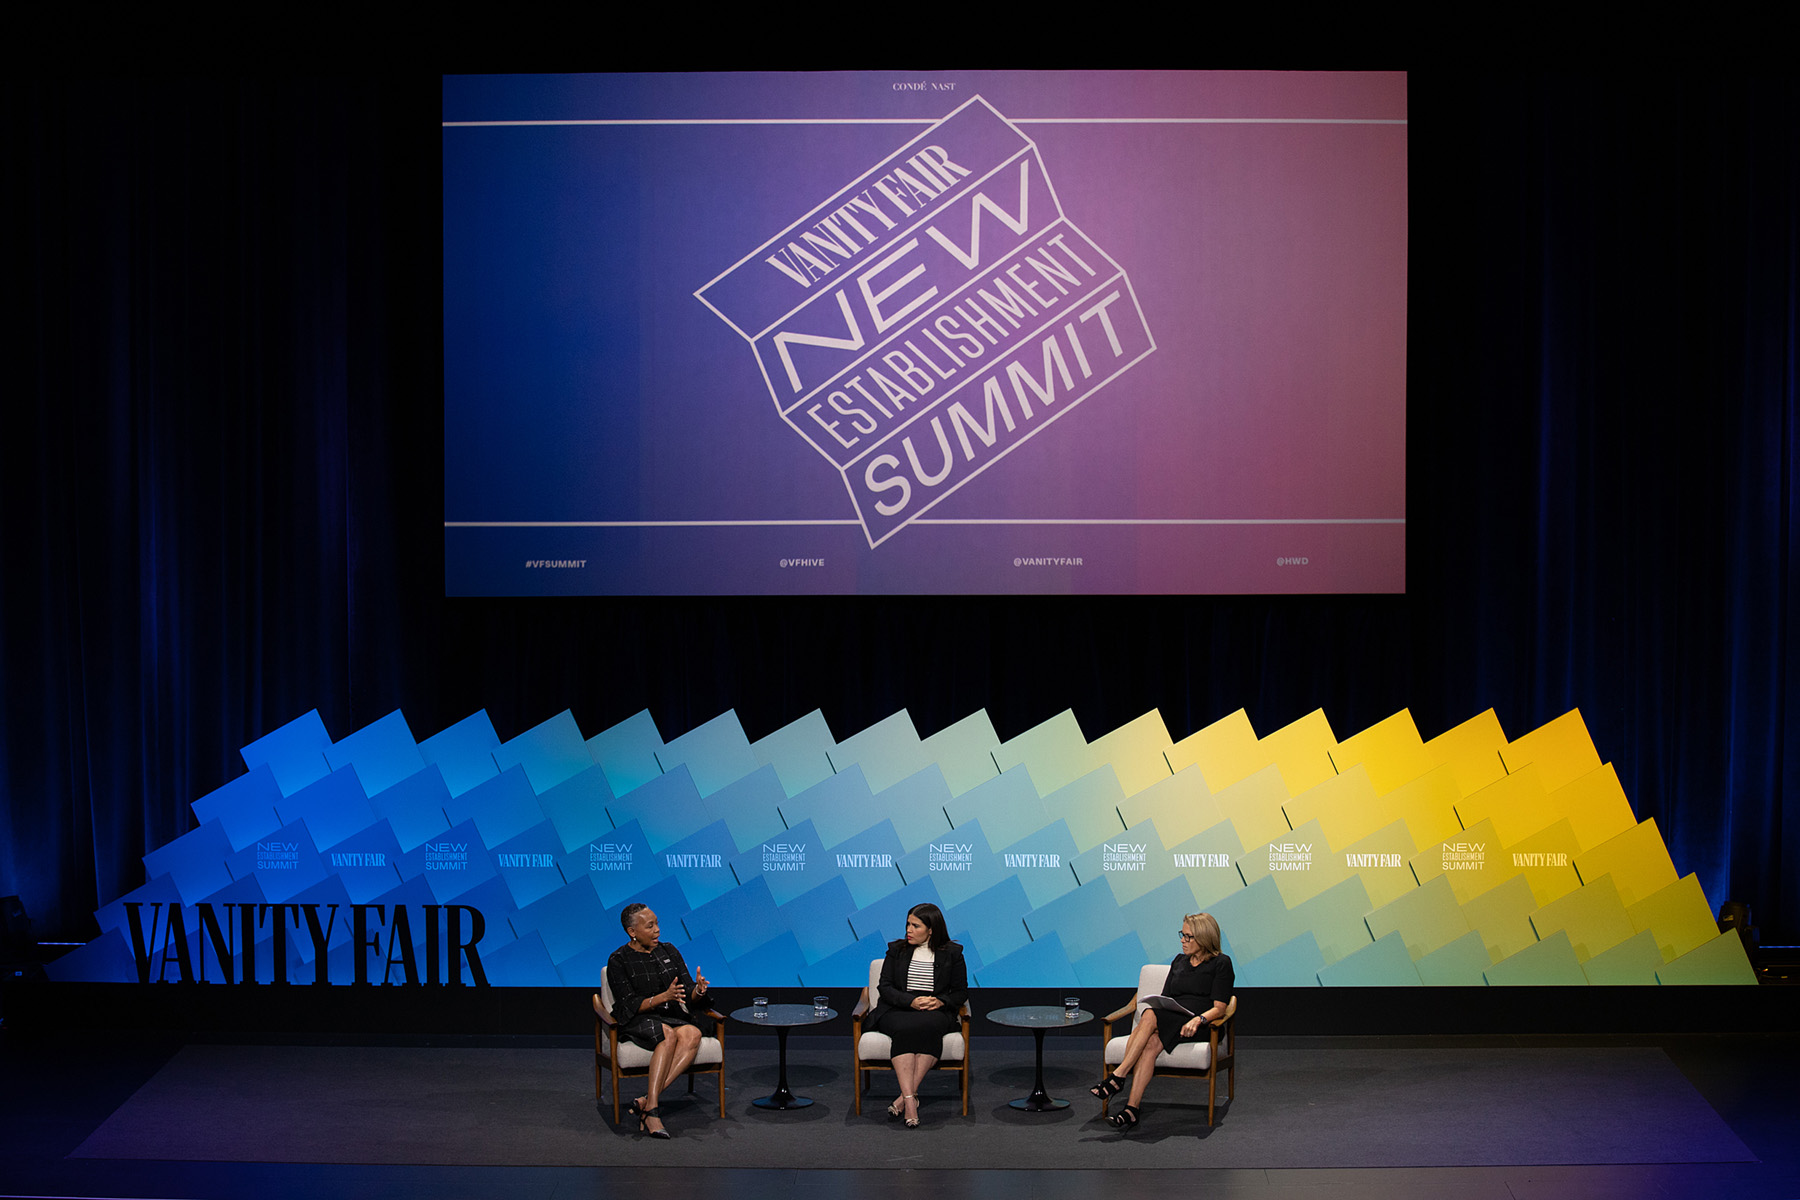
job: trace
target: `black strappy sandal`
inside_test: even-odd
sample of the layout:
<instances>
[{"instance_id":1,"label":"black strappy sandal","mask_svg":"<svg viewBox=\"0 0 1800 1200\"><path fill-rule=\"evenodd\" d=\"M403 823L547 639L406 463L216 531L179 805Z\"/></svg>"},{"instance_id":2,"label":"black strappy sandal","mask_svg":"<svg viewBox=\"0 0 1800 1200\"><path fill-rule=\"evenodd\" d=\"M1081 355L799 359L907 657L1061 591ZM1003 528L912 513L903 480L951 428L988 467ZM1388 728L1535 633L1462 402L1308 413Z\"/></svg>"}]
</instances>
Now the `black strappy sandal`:
<instances>
[{"instance_id":1,"label":"black strappy sandal","mask_svg":"<svg viewBox=\"0 0 1800 1200\"><path fill-rule=\"evenodd\" d=\"M904 1116L904 1104L906 1097L903 1095L896 1098L892 1104L886 1110L889 1118L900 1118Z\"/></svg>"},{"instance_id":2,"label":"black strappy sandal","mask_svg":"<svg viewBox=\"0 0 1800 1200\"><path fill-rule=\"evenodd\" d=\"M1103 1077L1102 1081L1089 1089L1091 1095L1104 1101L1124 1090L1124 1081L1120 1076L1109 1074Z\"/></svg>"},{"instance_id":3,"label":"black strappy sandal","mask_svg":"<svg viewBox=\"0 0 1800 1200\"><path fill-rule=\"evenodd\" d=\"M639 1122L639 1132L654 1139L663 1140L668 1140L673 1137L667 1129L652 1130L648 1128L648 1120L652 1118L661 1119L660 1108L646 1108L640 1107L637 1109Z\"/></svg>"},{"instance_id":4,"label":"black strappy sandal","mask_svg":"<svg viewBox=\"0 0 1800 1200\"><path fill-rule=\"evenodd\" d=\"M1123 1132L1129 1132L1140 1123L1139 1108L1136 1106L1126 1105L1119 1113L1113 1115L1108 1118L1109 1123Z\"/></svg>"}]
</instances>

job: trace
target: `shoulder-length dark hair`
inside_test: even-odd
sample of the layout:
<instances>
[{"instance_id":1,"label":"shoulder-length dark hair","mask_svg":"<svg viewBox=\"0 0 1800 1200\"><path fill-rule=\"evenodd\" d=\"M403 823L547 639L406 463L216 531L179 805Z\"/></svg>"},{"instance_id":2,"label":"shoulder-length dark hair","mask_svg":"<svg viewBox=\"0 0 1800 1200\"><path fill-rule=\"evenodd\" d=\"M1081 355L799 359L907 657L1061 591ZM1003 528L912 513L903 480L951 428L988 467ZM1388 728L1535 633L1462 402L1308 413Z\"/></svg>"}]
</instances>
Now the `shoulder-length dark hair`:
<instances>
[{"instance_id":1,"label":"shoulder-length dark hair","mask_svg":"<svg viewBox=\"0 0 1800 1200\"><path fill-rule=\"evenodd\" d=\"M927 944L934 951L942 947L950 942L946 922L940 909L934 904L926 902L914 906L908 913L908 918L917 917L929 930Z\"/></svg>"}]
</instances>

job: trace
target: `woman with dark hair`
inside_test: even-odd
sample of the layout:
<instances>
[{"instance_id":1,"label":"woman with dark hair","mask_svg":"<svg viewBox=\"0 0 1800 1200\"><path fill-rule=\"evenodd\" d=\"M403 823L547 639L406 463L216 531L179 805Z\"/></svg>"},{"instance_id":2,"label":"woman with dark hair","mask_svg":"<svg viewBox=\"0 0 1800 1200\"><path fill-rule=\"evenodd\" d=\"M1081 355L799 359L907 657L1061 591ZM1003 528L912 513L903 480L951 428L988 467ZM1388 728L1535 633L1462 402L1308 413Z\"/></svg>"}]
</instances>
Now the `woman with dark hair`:
<instances>
[{"instance_id":1,"label":"woman with dark hair","mask_svg":"<svg viewBox=\"0 0 1800 1200\"><path fill-rule=\"evenodd\" d=\"M938 1065L938 1054L943 1048L943 1034L955 1033L963 1003L968 997L968 966L963 961L963 948L951 940L938 905L915 905L905 916L905 937L887 944L887 956L877 988L878 1001L865 1026L877 1033L886 1033L894 1048L889 1054L901 1095L887 1110L888 1117L904 1117L909 1131L918 1129L918 1088L927 1071Z\"/></svg>"},{"instance_id":2,"label":"woman with dark hair","mask_svg":"<svg viewBox=\"0 0 1800 1200\"><path fill-rule=\"evenodd\" d=\"M682 1075L693 1061L703 1037L713 1035L717 1023L703 1011L686 1007L688 999L699 1000L710 990L705 976L692 977L678 949L660 942L657 915L644 903L627 904L620 918L629 941L610 956L606 970L613 1001L612 1014L621 1035L652 1054L645 1097L631 1105L643 1134L663 1140L671 1137L659 1117L660 1091Z\"/></svg>"},{"instance_id":3,"label":"woman with dark hair","mask_svg":"<svg viewBox=\"0 0 1800 1200\"><path fill-rule=\"evenodd\" d=\"M1217 920L1207 912L1186 915L1179 935L1182 952L1173 959L1162 991L1158 997L1142 997L1120 1064L1089 1091L1104 1101L1130 1085L1127 1105L1108 1119L1113 1126L1128 1132L1139 1123L1140 1102L1154 1073L1157 1057L1185 1042L1207 1039L1207 1027L1227 1015L1236 984L1231 958L1221 952L1222 936Z\"/></svg>"},{"instance_id":4,"label":"woman with dark hair","mask_svg":"<svg viewBox=\"0 0 1800 1200\"><path fill-rule=\"evenodd\" d=\"M878 984L878 1001L866 1028L888 1035L892 1043L890 1058L901 1096L888 1108L889 1117L903 1117L908 1129L919 1126L917 1088L936 1063L946 1034L956 1030L967 991L967 972L961 945L950 940L943 916L936 904L922 903L909 910L905 938L889 943Z\"/></svg>"}]
</instances>

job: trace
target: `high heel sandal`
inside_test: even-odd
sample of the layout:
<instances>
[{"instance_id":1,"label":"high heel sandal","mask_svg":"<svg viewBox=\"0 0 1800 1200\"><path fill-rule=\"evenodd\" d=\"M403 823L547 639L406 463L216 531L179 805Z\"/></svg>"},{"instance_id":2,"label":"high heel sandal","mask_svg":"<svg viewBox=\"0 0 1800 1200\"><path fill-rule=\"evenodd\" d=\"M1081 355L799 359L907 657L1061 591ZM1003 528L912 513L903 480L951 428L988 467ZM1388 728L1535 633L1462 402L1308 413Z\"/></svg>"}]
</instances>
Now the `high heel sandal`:
<instances>
[{"instance_id":1,"label":"high heel sandal","mask_svg":"<svg viewBox=\"0 0 1800 1200\"><path fill-rule=\"evenodd\" d=\"M660 1119L660 1108L647 1108L636 1106L639 1124L639 1132L654 1139L663 1140L669 1140L672 1136L666 1128L655 1130L648 1129L648 1120L652 1118Z\"/></svg>"},{"instance_id":2,"label":"high heel sandal","mask_svg":"<svg viewBox=\"0 0 1800 1200\"><path fill-rule=\"evenodd\" d=\"M911 1100L915 1107L915 1115L907 1116L904 1120L904 1126L910 1129L917 1128L920 1122L916 1114L916 1107L918 1099L916 1095L902 1097L902 1101Z\"/></svg>"},{"instance_id":3,"label":"high heel sandal","mask_svg":"<svg viewBox=\"0 0 1800 1200\"><path fill-rule=\"evenodd\" d=\"M1089 1089L1091 1095L1104 1101L1124 1090L1124 1081L1121 1077L1108 1073L1102 1081Z\"/></svg>"},{"instance_id":4,"label":"high heel sandal","mask_svg":"<svg viewBox=\"0 0 1800 1200\"><path fill-rule=\"evenodd\" d=\"M904 1102L906 1097L903 1095L897 1097L893 1103L887 1107L887 1113L890 1118L901 1118L904 1114Z\"/></svg>"},{"instance_id":5,"label":"high heel sandal","mask_svg":"<svg viewBox=\"0 0 1800 1200\"><path fill-rule=\"evenodd\" d=\"M1138 1106L1127 1105L1118 1113L1107 1118L1110 1124L1124 1132L1129 1132L1139 1124L1140 1119Z\"/></svg>"}]
</instances>

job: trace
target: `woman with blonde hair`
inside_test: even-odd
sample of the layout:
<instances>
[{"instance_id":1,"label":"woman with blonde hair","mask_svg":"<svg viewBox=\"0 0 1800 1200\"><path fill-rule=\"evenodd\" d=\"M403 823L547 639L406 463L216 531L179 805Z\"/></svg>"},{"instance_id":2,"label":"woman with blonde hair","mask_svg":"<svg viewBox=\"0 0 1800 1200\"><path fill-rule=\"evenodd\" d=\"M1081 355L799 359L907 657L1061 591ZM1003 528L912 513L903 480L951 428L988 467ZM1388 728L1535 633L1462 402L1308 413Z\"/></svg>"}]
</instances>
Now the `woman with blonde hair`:
<instances>
[{"instance_id":1,"label":"woman with blonde hair","mask_svg":"<svg viewBox=\"0 0 1800 1200\"><path fill-rule=\"evenodd\" d=\"M1139 1011L1119 1065L1089 1091L1102 1101L1124 1090L1128 1078L1131 1088L1125 1108L1108 1118L1111 1124L1127 1132L1139 1123L1141 1100L1154 1073L1156 1056L1183 1043L1205 1039L1207 1026L1225 1017L1236 983L1231 958L1221 952L1221 935L1217 921L1207 912L1185 916L1179 936L1182 953L1173 958L1161 995L1149 998Z\"/></svg>"}]
</instances>

